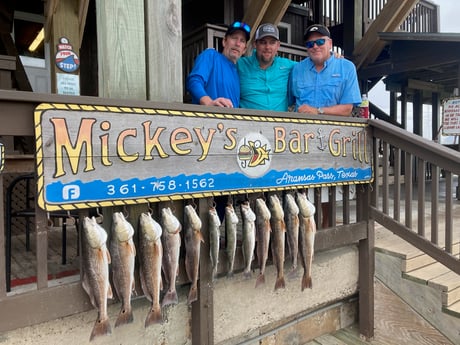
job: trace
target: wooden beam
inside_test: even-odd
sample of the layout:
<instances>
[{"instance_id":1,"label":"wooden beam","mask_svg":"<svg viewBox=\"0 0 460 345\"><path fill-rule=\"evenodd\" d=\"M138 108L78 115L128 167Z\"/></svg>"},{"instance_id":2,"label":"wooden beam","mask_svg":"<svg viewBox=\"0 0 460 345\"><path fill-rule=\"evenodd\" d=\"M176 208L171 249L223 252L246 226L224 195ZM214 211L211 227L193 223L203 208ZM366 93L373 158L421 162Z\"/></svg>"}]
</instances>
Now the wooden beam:
<instances>
[{"instance_id":1,"label":"wooden beam","mask_svg":"<svg viewBox=\"0 0 460 345\"><path fill-rule=\"evenodd\" d=\"M412 89L423 90L433 92L443 92L445 88L441 85L434 83L417 80L413 79L409 79L408 82L408 88Z\"/></svg>"},{"instance_id":2,"label":"wooden beam","mask_svg":"<svg viewBox=\"0 0 460 345\"><path fill-rule=\"evenodd\" d=\"M247 53L251 53L252 49L249 48L253 46L252 45L253 37L258 26L263 23L271 23L275 25L278 25L285 13L291 2L290 0L266 0L262 1L251 1L248 9L243 19L243 21L249 24L252 28L251 33L251 38L249 43L248 41L248 46Z\"/></svg>"},{"instance_id":3,"label":"wooden beam","mask_svg":"<svg viewBox=\"0 0 460 345\"><path fill-rule=\"evenodd\" d=\"M250 25L252 29L251 32L251 40L253 36L257 27L261 23L262 19L266 12L272 0L264 0L262 1L251 1L243 19L244 22Z\"/></svg>"},{"instance_id":4,"label":"wooden beam","mask_svg":"<svg viewBox=\"0 0 460 345\"><path fill-rule=\"evenodd\" d=\"M410 12L417 4L419 0L390 0L383 6L382 10L358 44L353 52L353 60L358 70L362 66L366 67L370 63L374 62L385 46L385 41L380 40L378 36L378 32L392 32L397 31Z\"/></svg>"},{"instance_id":5,"label":"wooden beam","mask_svg":"<svg viewBox=\"0 0 460 345\"><path fill-rule=\"evenodd\" d=\"M79 33L80 38L79 42L79 46L81 46L84 33L84 30L86 22L87 13L89 4L89 0L80 0L79 2L78 13Z\"/></svg>"},{"instance_id":6,"label":"wooden beam","mask_svg":"<svg viewBox=\"0 0 460 345\"><path fill-rule=\"evenodd\" d=\"M269 6L264 15L263 18L262 22L264 23L266 22L271 23L275 25L278 25L285 13L291 2L290 0L272 0L269 5Z\"/></svg>"},{"instance_id":7,"label":"wooden beam","mask_svg":"<svg viewBox=\"0 0 460 345\"><path fill-rule=\"evenodd\" d=\"M45 23L44 28L45 38L45 42L49 42L51 32L50 32L54 15L58 6L59 2L59 0L46 0L44 6Z\"/></svg>"}]
</instances>

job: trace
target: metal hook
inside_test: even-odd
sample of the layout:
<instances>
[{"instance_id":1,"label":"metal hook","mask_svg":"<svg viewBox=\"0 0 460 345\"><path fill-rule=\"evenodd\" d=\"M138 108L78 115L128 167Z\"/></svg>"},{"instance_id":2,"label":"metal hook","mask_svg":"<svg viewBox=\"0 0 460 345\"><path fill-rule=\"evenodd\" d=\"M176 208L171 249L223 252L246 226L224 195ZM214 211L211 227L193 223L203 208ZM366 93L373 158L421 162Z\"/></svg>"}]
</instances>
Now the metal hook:
<instances>
[{"instance_id":1,"label":"metal hook","mask_svg":"<svg viewBox=\"0 0 460 345\"><path fill-rule=\"evenodd\" d=\"M210 208L214 208L216 207L216 203L213 196L212 196L208 198L208 207Z\"/></svg>"},{"instance_id":2,"label":"metal hook","mask_svg":"<svg viewBox=\"0 0 460 345\"><path fill-rule=\"evenodd\" d=\"M104 218L103 214L101 213L99 208L96 208L97 219L96 220L98 224L101 224L103 222Z\"/></svg>"},{"instance_id":3,"label":"metal hook","mask_svg":"<svg viewBox=\"0 0 460 345\"><path fill-rule=\"evenodd\" d=\"M152 210L151 205L149 201L148 203L148 213L151 215L153 215L153 208Z\"/></svg>"},{"instance_id":4,"label":"metal hook","mask_svg":"<svg viewBox=\"0 0 460 345\"><path fill-rule=\"evenodd\" d=\"M47 225L48 227L52 227L54 224L52 220L51 221L50 213L48 212L46 213L47 217Z\"/></svg>"},{"instance_id":5,"label":"metal hook","mask_svg":"<svg viewBox=\"0 0 460 345\"><path fill-rule=\"evenodd\" d=\"M69 209L67 212L67 217L66 224L71 226L75 225L75 219L71 214Z\"/></svg>"},{"instance_id":6,"label":"metal hook","mask_svg":"<svg viewBox=\"0 0 460 345\"><path fill-rule=\"evenodd\" d=\"M123 214L125 218L128 218L129 217L129 213L127 209L127 206L125 205L123 205Z\"/></svg>"}]
</instances>

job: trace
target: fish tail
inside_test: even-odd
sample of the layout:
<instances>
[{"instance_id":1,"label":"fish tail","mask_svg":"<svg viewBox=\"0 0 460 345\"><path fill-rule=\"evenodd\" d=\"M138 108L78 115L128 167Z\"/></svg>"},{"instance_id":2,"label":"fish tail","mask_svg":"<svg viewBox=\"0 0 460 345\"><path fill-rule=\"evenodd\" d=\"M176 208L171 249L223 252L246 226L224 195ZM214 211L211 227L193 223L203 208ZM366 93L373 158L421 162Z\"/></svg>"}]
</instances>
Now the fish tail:
<instances>
[{"instance_id":1,"label":"fish tail","mask_svg":"<svg viewBox=\"0 0 460 345\"><path fill-rule=\"evenodd\" d=\"M257 288L258 287L263 284L265 284L265 276L262 272L257 278L255 287Z\"/></svg>"},{"instance_id":2,"label":"fish tail","mask_svg":"<svg viewBox=\"0 0 460 345\"><path fill-rule=\"evenodd\" d=\"M145 328L146 328L154 324L159 324L163 322L161 308L156 308L152 307L147 315L147 316L145 320Z\"/></svg>"},{"instance_id":3,"label":"fish tail","mask_svg":"<svg viewBox=\"0 0 460 345\"><path fill-rule=\"evenodd\" d=\"M111 334L112 332L111 327L109 321L109 319L103 320L97 319L93 327L93 329L90 336L90 341L99 336Z\"/></svg>"},{"instance_id":4,"label":"fish tail","mask_svg":"<svg viewBox=\"0 0 460 345\"><path fill-rule=\"evenodd\" d=\"M301 292L302 291L307 288L312 288L312 281L311 277L304 274L302 280Z\"/></svg>"},{"instance_id":5,"label":"fish tail","mask_svg":"<svg viewBox=\"0 0 460 345\"><path fill-rule=\"evenodd\" d=\"M165 306L171 304L178 304L178 298L177 293L174 289L174 291L169 291L168 289L168 291L163 298L162 302L162 306Z\"/></svg>"},{"instance_id":6,"label":"fish tail","mask_svg":"<svg viewBox=\"0 0 460 345\"><path fill-rule=\"evenodd\" d=\"M275 285L274 291L275 290L276 290L280 288L285 288L285 281L284 276L277 278Z\"/></svg>"},{"instance_id":7,"label":"fish tail","mask_svg":"<svg viewBox=\"0 0 460 345\"><path fill-rule=\"evenodd\" d=\"M298 272L297 267L292 267L292 268L288 274L288 278L289 280L294 279L298 277Z\"/></svg>"},{"instance_id":8,"label":"fish tail","mask_svg":"<svg viewBox=\"0 0 460 345\"><path fill-rule=\"evenodd\" d=\"M197 287L192 285L190 289L187 302L189 306L192 302L193 302L197 300Z\"/></svg>"},{"instance_id":9,"label":"fish tail","mask_svg":"<svg viewBox=\"0 0 460 345\"><path fill-rule=\"evenodd\" d=\"M115 327L116 327L127 324L132 323L134 319L133 317L133 313L131 308L122 308L119 314L115 323Z\"/></svg>"},{"instance_id":10,"label":"fish tail","mask_svg":"<svg viewBox=\"0 0 460 345\"><path fill-rule=\"evenodd\" d=\"M246 270L243 273L243 277L246 279L250 279L252 277L252 273L250 269Z\"/></svg>"}]
</instances>

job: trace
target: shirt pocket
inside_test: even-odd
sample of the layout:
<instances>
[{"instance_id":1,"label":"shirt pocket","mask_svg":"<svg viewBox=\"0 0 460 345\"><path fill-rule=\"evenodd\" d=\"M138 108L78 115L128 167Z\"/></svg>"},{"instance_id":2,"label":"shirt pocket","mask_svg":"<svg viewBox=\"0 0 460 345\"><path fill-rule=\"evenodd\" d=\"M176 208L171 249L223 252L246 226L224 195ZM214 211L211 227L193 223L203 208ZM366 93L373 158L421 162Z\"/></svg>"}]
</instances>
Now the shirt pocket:
<instances>
[{"instance_id":1,"label":"shirt pocket","mask_svg":"<svg viewBox=\"0 0 460 345\"><path fill-rule=\"evenodd\" d=\"M330 77L328 80L324 81L318 89L318 100L321 104L317 105L323 107L336 105L339 104L341 98L343 93L343 84L342 79Z\"/></svg>"}]
</instances>

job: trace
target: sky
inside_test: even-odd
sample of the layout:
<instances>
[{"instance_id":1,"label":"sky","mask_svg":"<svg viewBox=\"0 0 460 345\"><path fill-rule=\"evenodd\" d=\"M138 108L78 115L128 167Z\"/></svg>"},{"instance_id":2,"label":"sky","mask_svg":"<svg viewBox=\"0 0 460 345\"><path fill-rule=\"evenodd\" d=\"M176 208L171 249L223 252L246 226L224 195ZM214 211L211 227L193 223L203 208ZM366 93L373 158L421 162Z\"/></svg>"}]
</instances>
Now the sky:
<instances>
[{"instance_id":1,"label":"sky","mask_svg":"<svg viewBox=\"0 0 460 345\"><path fill-rule=\"evenodd\" d=\"M439 5L440 17L440 32L445 33L460 33L460 24L458 6L460 0L431 0L432 3ZM388 113L389 111L389 93L385 89L383 82L379 82L369 93L369 100ZM452 137L448 138L444 138L449 142L454 138ZM431 127L424 124L424 134L427 127ZM410 111L412 107L408 106L408 111Z\"/></svg>"}]
</instances>

